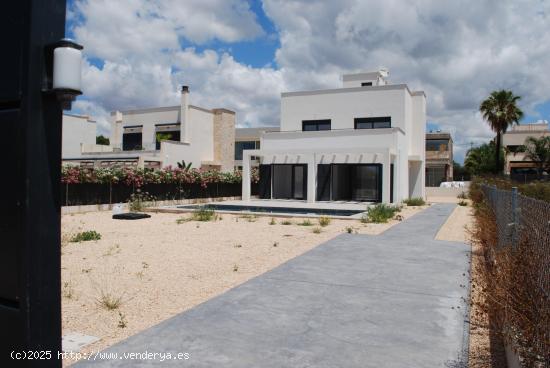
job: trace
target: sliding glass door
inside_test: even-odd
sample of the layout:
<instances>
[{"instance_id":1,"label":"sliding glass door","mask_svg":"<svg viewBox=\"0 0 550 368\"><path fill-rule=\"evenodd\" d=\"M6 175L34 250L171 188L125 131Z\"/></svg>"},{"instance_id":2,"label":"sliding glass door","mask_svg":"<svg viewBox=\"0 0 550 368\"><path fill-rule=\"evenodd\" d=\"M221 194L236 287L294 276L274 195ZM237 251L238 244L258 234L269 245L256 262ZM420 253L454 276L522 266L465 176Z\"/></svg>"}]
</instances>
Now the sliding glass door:
<instances>
[{"instance_id":1,"label":"sliding glass door","mask_svg":"<svg viewBox=\"0 0 550 368\"><path fill-rule=\"evenodd\" d=\"M272 199L292 199L303 200L307 198L307 165L303 164L274 164L272 167L272 174L273 192Z\"/></svg>"},{"instance_id":2,"label":"sliding glass door","mask_svg":"<svg viewBox=\"0 0 550 368\"><path fill-rule=\"evenodd\" d=\"M357 201L380 202L382 195L381 190L382 168L382 164L334 164L330 165L318 165L317 190L317 200L350 201Z\"/></svg>"}]
</instances>

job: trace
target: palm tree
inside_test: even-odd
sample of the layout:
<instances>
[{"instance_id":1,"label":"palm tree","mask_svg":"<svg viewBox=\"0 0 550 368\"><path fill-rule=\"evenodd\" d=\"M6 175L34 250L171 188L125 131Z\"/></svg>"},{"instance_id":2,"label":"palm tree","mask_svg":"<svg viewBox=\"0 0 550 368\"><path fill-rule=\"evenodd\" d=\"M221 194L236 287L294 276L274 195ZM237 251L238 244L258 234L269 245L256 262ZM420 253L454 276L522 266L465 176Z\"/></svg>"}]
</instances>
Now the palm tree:
<instances>
[{"instance_id":1,"label":"palm tree","mask_svg":"<svg viewBox=\"0 0 550 368\"><path fill-rule=\"evenodd\" d=\"M542 179L542 174L544 170L550 170L550 136L544 136L539 138L533 137L529 137L525 140L524 147L525 156L535 163L537 167L538 179Z\"/></svg>"},{"instance_id":2,"label":"palm tree","mask_svg":"<svg viewBox=\"0 0 550 368\"><path fill-rule=\"evenodd\" d=\"M491 128L496 134L495 161L495 173L499 174L500 168L501 135L506 132L507 128L511 125L515 123L519 124L519 120L523 117L523 112L517 105L517 103L521 97L514 95L512 91L504 90L497 91L493 91L488 98L482 102L479 109L483 117L489 124Z\"/></svg>"}]
</instances>

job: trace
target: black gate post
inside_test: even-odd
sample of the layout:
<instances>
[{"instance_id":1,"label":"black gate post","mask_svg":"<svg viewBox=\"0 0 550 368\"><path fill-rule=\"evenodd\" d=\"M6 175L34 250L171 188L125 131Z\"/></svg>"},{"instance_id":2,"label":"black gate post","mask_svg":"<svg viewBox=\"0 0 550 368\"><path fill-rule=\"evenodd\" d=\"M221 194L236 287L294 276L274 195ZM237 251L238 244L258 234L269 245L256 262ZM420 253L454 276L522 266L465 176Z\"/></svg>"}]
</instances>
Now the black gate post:
<instances>
[{"instance_id":1,"label":"black gate post","mask_svg":"<svg viewBox=\"0 0 550 368\"><path fill-rule=\"evenodd\" d=\"M18 0L2 2L0 14L0 37L2 48L0 63L0 123L8 156L4 163L0 191L4 197L0 204L0 367L62 367L56 355L61 349L60 243L60 219L61 205L60 178L61 156L62 112L55 95L43 93L47 69L52 67L46 63L46 46L64 38L66 0ZM16 354L30 351L50 359L25 359L13 360L26 357Z\"/></svg>"}]
</instances>

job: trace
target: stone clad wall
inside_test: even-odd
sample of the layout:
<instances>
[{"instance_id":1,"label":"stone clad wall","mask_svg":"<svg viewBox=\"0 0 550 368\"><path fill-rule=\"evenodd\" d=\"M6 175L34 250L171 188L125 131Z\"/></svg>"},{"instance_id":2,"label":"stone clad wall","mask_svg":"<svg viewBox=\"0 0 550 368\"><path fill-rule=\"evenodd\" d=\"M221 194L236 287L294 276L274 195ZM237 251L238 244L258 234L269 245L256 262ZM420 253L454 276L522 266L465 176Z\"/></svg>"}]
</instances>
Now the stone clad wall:
<instances>
[{"instance_id":1,"label":"stone clad wall","mask_svg":"<svg viewBox=\"0 0 550 368\"><path fill-rule=\"evenodd\" d=\"M235 113L232 111L224 109L213 109L214 115L214 161L220 163L222 171L233 171L234 166L235 144Z\"/></svg>"}]
</instances>

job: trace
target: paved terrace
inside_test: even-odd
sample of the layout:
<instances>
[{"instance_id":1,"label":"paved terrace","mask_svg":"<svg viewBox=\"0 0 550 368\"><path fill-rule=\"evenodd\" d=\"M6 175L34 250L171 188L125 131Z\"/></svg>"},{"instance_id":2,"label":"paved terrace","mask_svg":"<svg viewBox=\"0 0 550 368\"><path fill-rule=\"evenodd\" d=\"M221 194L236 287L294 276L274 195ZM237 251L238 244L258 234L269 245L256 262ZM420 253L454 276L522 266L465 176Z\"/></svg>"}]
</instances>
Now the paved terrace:
<instances>
[{"instance_id":1,"label":"paved terrace","mask_svg":"<svg viewBox=\"0 0 550 368\"><path fill-rule=\"evenodd\" d=\"M122 360L82 362L77 366L123 367L175 366L180 367L396 367L466 367L468 339L467 316L468 284L470 247L461 243L434 240L434 236L454 208L454 204L436 204L378 236L343 234L288 262L190 310L165 321L106 350L110 352L188 352L191 358L185 361L151 361Z\"/></svg>"}]
</instances>

